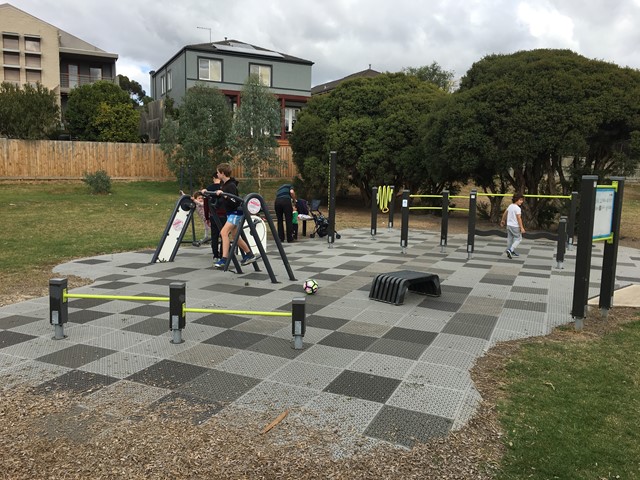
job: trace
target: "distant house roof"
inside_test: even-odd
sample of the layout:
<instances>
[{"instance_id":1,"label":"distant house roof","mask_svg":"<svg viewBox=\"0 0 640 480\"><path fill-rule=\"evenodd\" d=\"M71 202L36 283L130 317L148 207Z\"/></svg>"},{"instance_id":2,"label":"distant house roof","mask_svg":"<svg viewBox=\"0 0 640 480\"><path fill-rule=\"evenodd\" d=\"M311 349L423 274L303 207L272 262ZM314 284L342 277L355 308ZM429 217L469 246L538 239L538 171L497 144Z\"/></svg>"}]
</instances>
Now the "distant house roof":
<instances>
[{"instance_id":1,"label":"distant house roof","mask_svg":"<svg viewBox=\"0 0 640 480\"><path fill-rule=\"evenodd\" d=\"M260 57L271 60L277 60L292 63L313 65L312 61L293 56L240 41L231 39L224 39L226 40L216 42L187 45L179 51L161 67L157 70L159 71L169 64L183 52L187 50L215 53L227 55L251 57L253 58Z\"/></svg>"},{"instance_id":2,"label":"distant house roof","mask_svg":"<svg viewBox=\"0 0 640 480\"><path fill-rule=\"evenodd\" d=\"M345 81L356 78L372 78L377 76L382 73L369 68L368 69L355 73L349 75L340 79L329 82L322 84L316 86L311 88L311 96L316 95L328 93L334 89L339 85Z\"/></svg>"}]
</instances>

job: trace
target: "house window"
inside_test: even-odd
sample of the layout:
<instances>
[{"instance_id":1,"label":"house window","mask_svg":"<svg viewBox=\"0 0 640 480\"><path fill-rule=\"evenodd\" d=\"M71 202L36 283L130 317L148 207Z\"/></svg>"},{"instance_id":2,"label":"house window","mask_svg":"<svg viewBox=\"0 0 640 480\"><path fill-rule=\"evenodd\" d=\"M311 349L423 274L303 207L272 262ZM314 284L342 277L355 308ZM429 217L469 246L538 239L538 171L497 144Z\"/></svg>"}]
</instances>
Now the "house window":
<instances>
[{"instance_id":1,"label":"house window","mask_svg":"<svg viewBox=\"0 0 640 480\"><path fill-rule=\"evenodd\" d=\"M40 38L34 37L25 37L25 51L28 52L37 52L37 53L41 52L40 42Z\"/></svg>"},{"instance_id":2,"label":"house window","mask_svg":"<svg viewBox=\"0 0 640 480\"><path fill-rule=\"evenodd\" d=\"M257 75L261 84L265 86L270 87L271 86L272 72L272 66L267 65L250 64L250 69L249 73Z\"/></svg>"},{"instance_id":3,"label":"house window","mask_svg":"<svg viewBox=\"0 0 640 480\"><path fill-rule=\"evenodd\" d=\"M25 63L26 67L39 68L41 68L41 56L37 55L33 55L27 54L25 56Z\"/></svg>"},{"instance_id":4,"label":"house window","mask_svg":"<svg viewBox=\"0 0 640 480\"><path fill-rule=\"evenodd\" d=\"M4 81L9 82L15 83L16 84L20 84L20 70L15 68L11 68L5 67L4 70Z\"/></svg>"},{"instance_id":5,"label":"house window","mask_svg":"<svg viewBox=\"0 0 640 480\"><path fill-rule=\"evenodd\" d=\"M90 79L91 83L93 83L102 80L102 69L93 67L91 68L90 69Z\"/></svg>"},{"instance_id":6,"label":"house window","mask_svg":"<svg viewBox=\"0 0 640 480\"><path fill-rule=\"evenodd\" d=\"M297 115L300 110L299 108L285 108L284 112L285 120L285 130L287 133L291 132L296 121Z\"/></svg>"},{"instance_id":7,"label":"house window","mask_svg":"<svg viewBox=\"0 0 640 480\"><path fill-rule=\"evenodd\" d=\"M201 80L205 80L221 82L222 80L222 60L207 59L199 58L199 71L198 78Z\"/></svg>"},{"instance_id":8,"label":"house window","mask_svg":"<svg viewBox=\"0 0 640 480\"><path fill-rule=\"evenodd\" d=\"M78 86L79 79L78 70L78 66L76 65L70 65L72 64L68 65L68 87L70 88L74 88Z\"/></svg>"},{"instance_id":9,"label":"house window","mask_svg":"<svg viewBox=\"0 0 640 480\"><path fill-rule=\"evenodd\" d=\"M19 36L17 35L7 34L3 34L3 49L14 50L19 50Z\"/></svg>"},{"instance_id":10,"label":"house window","mask_svg":"<svg viewBox=\"0 0 640 480\"><path fill-rule=\"evenodd\" d=\"M4 52L3 55L3 64L6 65L12 65L19 66L20 64L20 57L19 53L12 53Z\"/></svg>"},{"instance_id":11,"label":"house window","mask_svg":"<svg viewBox=\"0 0 640 480\"><path fill-rule=\"evenodd\" d=\"M172 88L172 72L173 71L169 70L167 72L167 91L170 91Z\"/></svg>"},{"instance_id":12,"label":"house window","mask_svg":"<svg viewBox=\"0 0 640 480\"><path fill-rule=\"evenodd\" d=\"M164 75L163 74L160 78L161 89L161 93L163 96L166 92L166 76Z\"/></svg>"},{"instance_id":13,"label":"house window","mask_svg":"<svg viewBox=\"0 0 640 480\"><path fill-rule=\"evenodd\" d=\"M39 70L31 70L27 69L26 72L26 79L27 83L34 84L38 83L36 82L41 82L41 71Z\"/></svg>"}]
</instances>

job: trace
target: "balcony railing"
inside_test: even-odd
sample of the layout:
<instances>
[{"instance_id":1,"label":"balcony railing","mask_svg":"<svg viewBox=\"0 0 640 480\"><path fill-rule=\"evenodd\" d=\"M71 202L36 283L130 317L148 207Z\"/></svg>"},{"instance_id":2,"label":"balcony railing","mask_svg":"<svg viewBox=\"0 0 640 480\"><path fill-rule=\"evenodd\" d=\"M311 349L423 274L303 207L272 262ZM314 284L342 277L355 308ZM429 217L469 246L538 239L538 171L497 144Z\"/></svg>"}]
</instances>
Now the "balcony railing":
<instances>
[{"instance_id":1,"label":"balcony railing","mask_svg":"<svg viewBox=\"0 0 640 480\"><path fill-rule=\"evenodd\" d=\"M96 82L102 80L110 81L115 83L116 79L113 77L103 77L105 76L99 78L95 76L85 75L61 74L60 77L60 84L61 88L66 89L70 89L82 85L91 84Z\"/></svg>"}]
</instances>

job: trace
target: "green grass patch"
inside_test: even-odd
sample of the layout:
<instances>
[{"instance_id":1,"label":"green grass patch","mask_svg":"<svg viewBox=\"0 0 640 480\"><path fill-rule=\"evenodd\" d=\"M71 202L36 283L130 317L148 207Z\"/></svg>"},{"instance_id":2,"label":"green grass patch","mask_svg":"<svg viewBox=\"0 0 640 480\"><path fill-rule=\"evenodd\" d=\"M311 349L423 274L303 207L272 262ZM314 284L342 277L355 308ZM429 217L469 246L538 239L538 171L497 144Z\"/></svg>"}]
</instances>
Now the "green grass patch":
<instances>
[{"instance_id":1,"label":"green grass patch","mask_svg":"<svg viewBox=\"0 0 640 480\"><path fill-rule=\"evenodd\" d=\"M640 321L622 325L622 331L607 335L596 341L558 343L550 341L524 345L520 352L507 367L508 399L499 405L499 411L506 434L507 452L503 461L500 479L579 479L640 478L640 334Z\"/></svg>"},{"instance_id":2,"label":"green grass patch","mask_svg":"<svg viewBox=\"0 0 640 480\"><path fill-rule=\"evenodd\" d=\"M0 267L3 273L13 273L45 267L50 267L73 258L156 247L179 196L179 188L177 182L143 182L119 183L112 184L112 193L105 195L91 195L83 183L9 184L0 185L0 204L4 212L2 226L0 230ZM268 181L263 184L263 198L273 200L275 188L282 182ZM201 238L203 234L201 223L196 221L196 237ZM249 193L240 182L241 195Z\"/></svg>"}]
</instances>

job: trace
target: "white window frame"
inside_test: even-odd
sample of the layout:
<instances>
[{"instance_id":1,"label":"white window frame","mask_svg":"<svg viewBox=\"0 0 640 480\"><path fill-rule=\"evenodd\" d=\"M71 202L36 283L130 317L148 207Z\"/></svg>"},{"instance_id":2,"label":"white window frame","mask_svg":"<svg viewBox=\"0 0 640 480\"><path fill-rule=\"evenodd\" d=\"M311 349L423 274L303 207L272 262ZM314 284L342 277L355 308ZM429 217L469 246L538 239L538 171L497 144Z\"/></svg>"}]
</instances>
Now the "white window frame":
<instances>
[{"instance_id":1,"label":"white window frame","mask_svg":"<svg viewBox=\"0 0 640 480\"><path fill-rule=\"evenodd\" d=\"M218 59L204 58L198 58L198 79L202 80L218 82L222 82L222 69L223 67L222 60Z\"/></svg>"},{"instance_id":2,"label":"white window frame","mask_svg":"<svg viewBox=\"0 0 640 480\"><path fill-rule=\"evenodd\" d=\"M172 72L173 71L169 70L167 72L167 92L172 90Z\"/></svg>"},{"instance_id":3,"label":"white window frame","mask_svg":"<svg viewBox=\"0 0 640 480\"><path fill-rule=\"evenodd\" d=\"M249 73L250 75L254 74L258 76L260 83L265 86L270 87L272 86L272 65L261 64L251 63L249 65Z\"/></svg>"},{"instance_id":4,"label":"white window frame","mask_svg":"<svg viewBox=\"0 0 640 480\"><path fill-rule=\"evenodd\" d=\"M167 94L166 93L166 75L161 75L160 78L160 87L161 95Z\"/></svg>"},{"instance_id":5,"label":"white window frame","mask_svg":"<svg viewBox=\"0 0 640 480\"><path fill-rule=\"evenodd\" d=\"M296 107L285 107L284 111L285 131L286 133L290 133L297 118L298 113L300 112L300 108Z\"/></svg>"}]
</instances>

